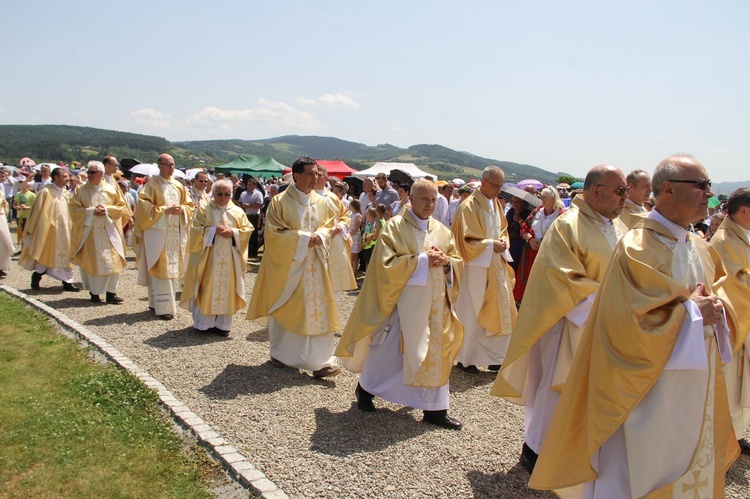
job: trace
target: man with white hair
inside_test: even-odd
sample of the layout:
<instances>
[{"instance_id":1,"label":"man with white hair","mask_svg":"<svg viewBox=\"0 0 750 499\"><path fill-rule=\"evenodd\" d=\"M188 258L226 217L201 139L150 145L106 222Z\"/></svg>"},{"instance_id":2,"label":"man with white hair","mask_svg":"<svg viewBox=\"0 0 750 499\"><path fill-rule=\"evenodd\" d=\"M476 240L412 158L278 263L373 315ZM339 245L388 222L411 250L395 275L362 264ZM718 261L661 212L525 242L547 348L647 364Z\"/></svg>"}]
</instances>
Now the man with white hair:
<instances>
[{"instance_id":1,"label":"man with white hair","mask_svg":"<svg viewBox=\"0 0 750 499\"><path fill-rule=\"evenodd\" d=\"M69 203L70 218L72 226L71 237L72 261L80 267L82 287L90 292L90 301L94 303L102 303L100 295L105 294L105 301L109 304L120 304L123 300L117 293L120 274L126 267L124 238L121 227L127 223L131 215L121 190L115 185L104 181L105 165L98 161L90 161L87 166L87 182L78 188Z\"/></svg>"},{"instance_id":2,"label":"man with white hair","mask_svg":"<svg viewBox=\"0 0 750 499\"><path fill-rule=\"evenodd\" d=\"M34 189L37 194L47 185L53 182L51 175L51 169L49 164L45 163L40 165L40 181L34 181Z\"/></svg>"},{"instance_id":3,"label":"man with white hair","mask_svg":"<svg viewBox=\"0 0 750 499\"><path fill-rule=\"evenodd\" d=\"M253 228L242 209L235 205L231 200L233 187L231 181L223 179L216 182L213 187L213 197L209 203L195 212L190 231L190 264L186 272L180 306L192 312L194 328L203 333L213 333L222 336L229 336L234 314L245 306L245 276L248 242Z\"/></svg>"},{"instance_id":4,"label":"man with white hair","mask_svg":"<svg viewBox=\"0 0 750 499\"><path fill-rule=\"evenodd\" d=\"M68 172L66 168L58 167L51 171L50 177L52 181L40 190L31 208L28 219L24 227L22 239L23 248L18 262L23 268L33 271L30 289L39 290L41 278L45 274L62 281L64 291L77 292L81 289L74 285L74 276L71 263L70 244L71 221L69 217L68 202L71 196L65 188L68 181Z\"/></svg>"},{"instance_id":5,"label":"man with white hair","mask_svg":"<svg viewBox=\"0 0 750 499\"><path fill-rule=\"evenodd\" d=\"M498 166L489 166L483 170L480 188L473 192L466 201L459 206L452 228L458 251L465 264L460 286L460 292L456 305L456 311L465 331L463 344L457 357L458 367L469 373L478 373L477 365L483 365L494 371L502 364L515 322L517 311L512 292L514 284L513 272L509 265L507 222L497 197L505 180L504 172Z\"/></svg>"},{"instance_id":6,"label":"man with white hair","mask_svg":"<svg viewBox=\"0 0 750 499\"><path fill-rule=\"evenodd\" d=\"M179 281L183 276L187 265L187 251L189 224L194 206L184 186L173 178L175 166L174 159L168 154L161 154L156 161L161 175L152 177L140 193L136 213L135 229L138 278L138 284L148 287L148 297L149 307L160 320L172 320L177 310L175 295L178 289Z\"/></svg>"},{"instance_id":7,"label":"man with white hair","mask_svg":"<svg viewBox=\"0 0 750 499\"><path fill-rule=\"evenodd\" d=\"M449 379L454 359L460 346L463 328L451 308L458 294L453 272L460 272L461 262L451 232L432 218L438 194L435 186L431 181L420 179L413 184L410 193L411 206L391 219L382 230L374 250L371 265L336 352L347 369L361 373L356 391L358 409L368 412L376 411L373 400L376 396L394 403L407 405L424 411L424 422L453 430L461 430L461 423L448 415L449 401Z\"/></svg>"}]
</instances>

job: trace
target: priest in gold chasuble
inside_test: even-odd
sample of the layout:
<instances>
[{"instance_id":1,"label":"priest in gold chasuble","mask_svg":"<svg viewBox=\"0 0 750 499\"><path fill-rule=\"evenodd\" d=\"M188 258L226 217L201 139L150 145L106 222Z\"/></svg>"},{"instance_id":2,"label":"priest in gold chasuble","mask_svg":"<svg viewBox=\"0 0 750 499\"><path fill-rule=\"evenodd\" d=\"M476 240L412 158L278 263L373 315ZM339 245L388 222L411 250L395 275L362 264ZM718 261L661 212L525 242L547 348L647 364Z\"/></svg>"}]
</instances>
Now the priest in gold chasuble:
<instances>
[{"instance_id":1,"label":"priest in gold chasuble","mask_svg":"<svg viewBox=\"0 0 750 499\"><path fill-rule=\"evenodd\" d=\"M161 154L157 161L161 175L152 177L140 192L136 213L135 233L136 241L134 248L137 255L138 284L148 287L148 305L159 319L166 320L173 319L177 309L175 294L178 289L179 281L184 275L187 263L189 223L194 207L185 187L172 177L175 167L173 158L167 154Z\"/></svg>"},{"instance_id":2,"label":"priest in gold chasuble","mask_svg":"<svg viewBox=\"0 0 750 499\"><path fill-rule=\"evenodd\" d=\"M325 199L314 191L318 177L316 160L303 156L292 164L293 183L282 193L273 198L266 214L265 249L248 310L247 318L269 328L271 365L281 368L286 366L312 371L316 379L340 374L333 352L335 347L334 332L341 329L328 266L330 244L334 226L335 214Z\"/></svg>"},{"instance_id":3,"label":"priest in gold chasuble","mask_svg":"<svg viewBox=\"0 0 750 499\"><path fill-rule=\"evenodd\" d=\"M32 270L31 289L40 290L40 282L43 275L48 275L63 282L63 290L68 291L81 291L73 284L74 276L72 267L70 247L71 223L69 218L68 203L71 195L66 189L69 174L65 168L60 167L53 170L51 174L51 182L45 185L38 193L25 224L22 237L23 249L18 261L19 265L28 270Z\"/></svg>"},{"instance_id":4,"label":"priest in gold chasuble","mask_svg":"<svg viewBox=\"0 0 750 499\"><path fill-rule=\"evenodd\" d=\"M452 230L458 251L465 265L460 284L460 292L456 305L456 312L465 329L463 344L456 360L461 368L469 372L478 373L477 365L487 366L496 371L502 363L511 337L517 313L512 291L515 283L514 272L508 263L511 259L508 247L507 221L497 197L505 180L504 172L496 166L488 166L483 172L480 186L459 206L452 224Z\"/></svg>"},{"instance_id":5,"label":"priest in gold chasuble","mask_svg":"<svg viewBox=\"0 0 750 499\"><path fill-rule=\"evenodd\" d=\"M72 260L80 269L83 289L89 290L92 302L101 303L101 295L106 293L106 302L110 304L119 304L123 299L117 296L117 289L121 272L126 268L124 239L121 227L129 221L130 212L120 188L104 181L104 165L98 161L90 161L87 166L87 182L78 188L68 204L72 228L71 240Z\"/></svg>"},{"instance_id":6,"label":"priest in gold chasuble","mask_svg":"<svg viewBox=\"0 0 750 499\"><path fill-rule=\"evenodd\" d=\"M647 215L648 212L643 204L649 199L651 192L651 179L648 173L643 170L633 170L626 178L629 187L628 198L625 203L624 208L620 216L620 220L630 229L640 220Z\"/></svg>"},{"instance_id":7,"label":"priest in gold chasuble","mask_svg":"<svg viewBox=\"0 0 750 499\"><path fill-rule=\"evenodd\" d=\"M243 210L231 202L233 186L230 180L220 179L213 186L213 199L205 206L194 213L189 239L190 253L189 265L185 275L180 306L192 312L195 329L202 332L228 336L231 329L233 315L246 305L244 279L249 239L253 229Z\"/></svg>"},{"instance_id":8,"label":"priest in gold chasuble","mask_svg":"<svg viewBox=\"0 0 750 499\"><path fill-rule=\"evenodd\" d=\"M706 218L711 189L706 168L690 156L679 155L661 161L652 178L657 207L623 237L618 244L600 286L575 359L529 484L534 489L553 489L562 497L610 498L615 497L683 498L724 496L726 471L740 452L731 422L722 364L732 360L732 347L729 332L737 327L731 303L722 298L726 274L720 256L710 245L688 230L692 221Z\"/></svg>"},{"instance_id":9,"label":"priest in gold chasuble","mask_svg":"<svg viewBox=\"0 0 750 499\"><path fill-rule=\"evenodd\" d=\"M743 437L750 424L750 334L750 259L750 188L740 188L731 194L727 203L728 214L710 242L722 258L727 272L727 277L724 289L737 315L738 327L733 336L732 340L734 355L732 361L726 365L724 371L728 392L728 400L734 429L743 453L750 454L750 443Z\"/></svg>"},{"instance_id":10,"label":"priest in gold chasuble","mask_svg":"<svg viewBox=\"0 0 750 499\"><path fill-rule=\"evenodd\" d=\"M450 429L460 429L462 424L447 415L449 403L449 378L452 366L461 344L463 329L452 309L458 291L456 283L461 271L461 262L450 230L429 215L434 211L438 194L434 183L418 179L411 188L411 207L388 221L381 232L362 289L344 331L336 352L346 369L361 373L356 393L359 409L366 411L375 411L372 399L376 396L392 402L424 410L426 422Z\"/></svg>"},{"instance_id":11,"label":"priest in gold chasuble","mask_svg":"<svg viewBox=\"0 0 750 499\"><path fill-rule=\"evenodd\" d=\"M531 272L516 326L505 360L491 392L517 404L525 405L525 427L521 463L530 473L543 443L563 385L573 362L581 335L598 288L617 241L623 236L627 229L617 218L622 210L627 191L625 178L620 170L611 166L602 165L592 168L586 176L583 194L573 200L569 209L555 220L545 236Z\"/></svg>"}]
</instances>

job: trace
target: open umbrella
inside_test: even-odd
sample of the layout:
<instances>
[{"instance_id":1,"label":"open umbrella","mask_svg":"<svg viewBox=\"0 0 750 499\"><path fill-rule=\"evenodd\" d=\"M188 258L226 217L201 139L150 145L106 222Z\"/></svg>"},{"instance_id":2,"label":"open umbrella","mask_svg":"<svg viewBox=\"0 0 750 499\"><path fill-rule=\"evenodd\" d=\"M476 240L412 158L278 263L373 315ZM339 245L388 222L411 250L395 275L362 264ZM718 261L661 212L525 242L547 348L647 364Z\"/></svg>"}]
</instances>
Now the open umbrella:
<instances>
[{"instance_id":1,"label":"open umbrella","mask_svg":"<svg viewBox=\"0 0 750 499\"><path fill-rule=\"evenodd\" d=\"M528 186L532 186L536 189L539 190L543 188L544 184L541 182L535 179L524 179L517 183L516 186L520 189L524 189Z\"/></svg>"},{"instance_id":2,"label":"open umbrella","mask_svg":"<svg viewBox=\"0 0 750 499\"><path fill-rule=\"evenodd\" d=\"M402 170L398 169L392 169L389 175L389 179L391 182L395 182L399 184L404 184L408 185L409 190L414 182L414 180L411 175Z\"/></svg>"},{"instance_id":3,"label":"open umbrella","mask_svg":"<svg viewBox=\"0 0 750 499\"><path fill-rule=\"evenodd\" d=\"M713 196L715 197L711 197L708 202L708 206L711 208L715 208L720 206L721 205L721 201L717 198L719 197Z\"/></svg>"},{"instance_id":4,"label":"open umbrella","mask_svg":"<svg viewBox=\"0 0 750 499\"><path fill-rule=\"evenodd\" d=\"M557 189L569 189L572 187L567 183L561 183L556 186Z\"/></svg>"},{"instance_id":5,"label":"open umbrella","mask_svg":"<svg viewBox=\"0 0 750 499\"><path fill-rule=\"evenodd\" d=\"M132 167L130 170L131 173L139 175L143 175L154 176L159 175L159 169L157 165L152 163L153 164L146 163L142 163Z\"/></svg>"},{"instance_id":6,"label":"open umbrella","mask_svg":"<svg viewBox=\"0 0 750 499\"><path fill-rule=\"evenodd\" d=\"M579 181L580 182L575 182L569 186L573 189L580 189L584 187L584 183Z\"/></svg>"},{"instance_id":7,"label":"open umbrella","mask_svg":"<svg viewBox=\"0 0 750 499\"><path fill-rule=\"evenodd\" d=\"M522 199L531 211L542 204L541 200L532 194L514 186L503 185L500 194L505 200L511 201L515 197Z\"/></svg>"}]
</instances>

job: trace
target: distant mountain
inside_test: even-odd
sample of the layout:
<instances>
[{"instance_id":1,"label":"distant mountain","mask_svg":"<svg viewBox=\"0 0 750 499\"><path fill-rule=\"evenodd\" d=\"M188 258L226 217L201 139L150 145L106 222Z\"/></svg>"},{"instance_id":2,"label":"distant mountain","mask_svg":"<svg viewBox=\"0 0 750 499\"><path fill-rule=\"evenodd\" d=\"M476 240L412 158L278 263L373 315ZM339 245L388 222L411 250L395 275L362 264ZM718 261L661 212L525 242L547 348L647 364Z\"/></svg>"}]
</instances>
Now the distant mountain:
<instances>
[{"instance_id":1,"label":"distant mountain","mask_svg":"<svg viewBox=\"0 0 750 499\"><path fill-rule=\"evenodd\" d=\"M390 144L371 146L330 137L291 135L259 140L215 140L172 142L160 137L86 127L59 125L0 125L0 161L15 165L21 157L28 156L38 162L79 161L83 162L113 154L120 159L130 157L145 162L153 162L159 153L167 152L173 155L179 166L192 167L212 167L227 163L240 155L272 157L289 166L298 156L307 155L320 159L342 160L359 171L369 167L376 162L385 161L414 163L421 168L442 178L479 178L484 167L493 163L504 169L508 182L516 182L525 178L535 178L545 183L554 183L556 178L565 173L553 173L534 166L480 157L466 152L456 151L440 145L419 144L403 149Z\"/></svg>"},{"instance_id":2,"label":"distant mountain","mask_svg":"<svg viewBox=\"0 0 750 499\"><path fill-rule=\"evenodd\" d=\"M737 189L744 187L750 187L750 179L745 181L713 183L712 189L716 195L722 194L729 195Z\"/></svg>"}]
</instances>

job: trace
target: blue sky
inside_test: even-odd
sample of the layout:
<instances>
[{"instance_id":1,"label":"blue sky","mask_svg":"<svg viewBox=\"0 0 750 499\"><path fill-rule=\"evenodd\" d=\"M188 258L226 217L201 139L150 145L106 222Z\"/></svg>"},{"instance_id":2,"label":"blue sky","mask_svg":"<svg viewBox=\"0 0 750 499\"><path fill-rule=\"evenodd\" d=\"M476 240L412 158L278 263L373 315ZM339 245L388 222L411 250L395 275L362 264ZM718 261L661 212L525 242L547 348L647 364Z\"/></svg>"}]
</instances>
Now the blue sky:
<instances>
[{"instance_id":1,"label":"blue sky","mask_svg":"<svg viewBox=\"0 0 750 499\"><path fill-rule=\"evenodd\" d=\"M340 1L137 1L123 2L4 0L0 5L2 25L0 96L0 124L72 124L159 135L174 140L229 138L256 139L291 134L332 136L370 145L389 143L402 147L422 143L437 144L487 157L523 163L582 176L591 166L610 162L627 172L637 167L651 171L662 158L674 152L689 152L705 164L714 181L748 180L750 96L750 1L477 1L473 2L413 1L348 2Z\"/></svg>"}]
</instances>

